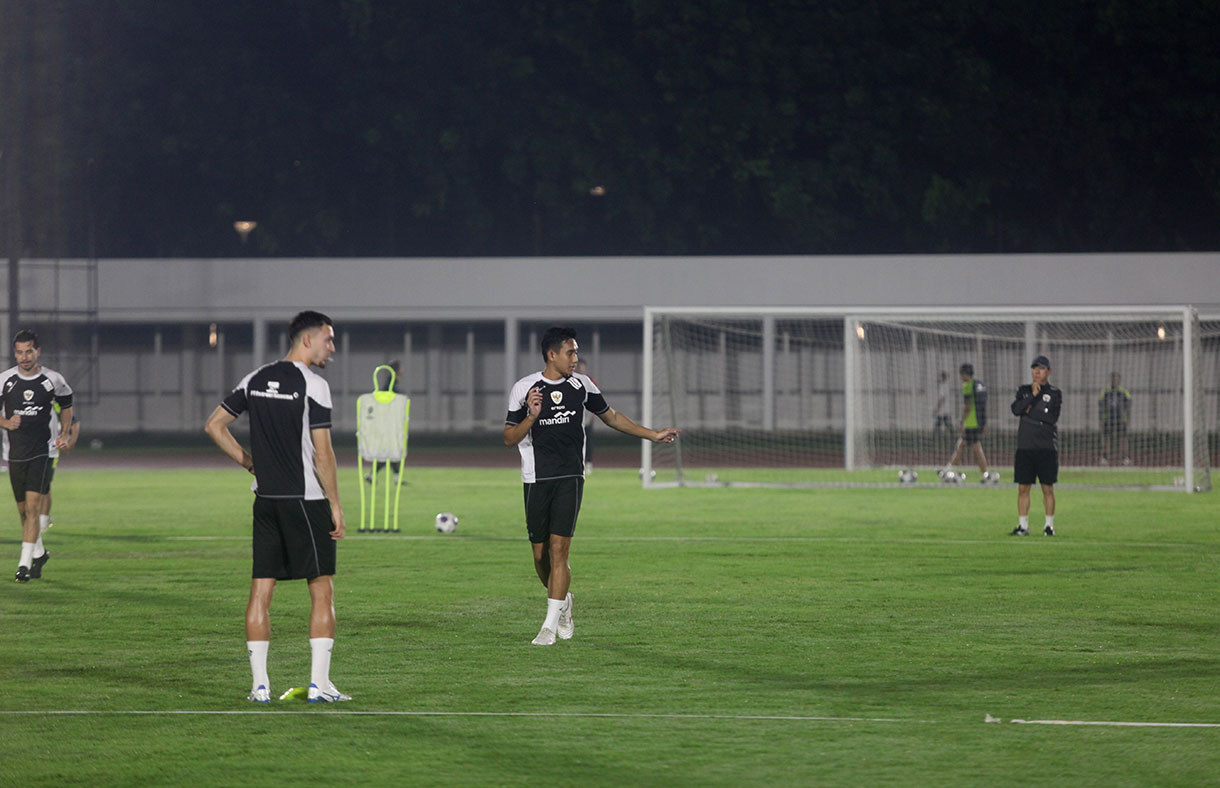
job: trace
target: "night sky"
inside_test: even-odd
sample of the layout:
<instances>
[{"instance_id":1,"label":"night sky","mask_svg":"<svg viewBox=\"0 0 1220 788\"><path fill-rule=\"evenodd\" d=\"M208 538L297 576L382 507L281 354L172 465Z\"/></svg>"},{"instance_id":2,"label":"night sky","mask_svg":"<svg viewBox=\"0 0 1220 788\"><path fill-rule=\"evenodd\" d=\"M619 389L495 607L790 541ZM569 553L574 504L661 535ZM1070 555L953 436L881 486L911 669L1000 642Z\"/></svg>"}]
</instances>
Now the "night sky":
<instances>
[{"instance_id":1,"label":"night sky","mask_svg":"<svg viewBox=\"0 0 1220 788\"><path fill-rule=\"evenodd\" d=\"M0 0L0 200L6 257L617 255L1176 251L1220 250L1220 2L937 2L664 0L486 2L87 0ZM244 244L232 227L236 219L259 222Z\"/></svg>"}]
</instances>

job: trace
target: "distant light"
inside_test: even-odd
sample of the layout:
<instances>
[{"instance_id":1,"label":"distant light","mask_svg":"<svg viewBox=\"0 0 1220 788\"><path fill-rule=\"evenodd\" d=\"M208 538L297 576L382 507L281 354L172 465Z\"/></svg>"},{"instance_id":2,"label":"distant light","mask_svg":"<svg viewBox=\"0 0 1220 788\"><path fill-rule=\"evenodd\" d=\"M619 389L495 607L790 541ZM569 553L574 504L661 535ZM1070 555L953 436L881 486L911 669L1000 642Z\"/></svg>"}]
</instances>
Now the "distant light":
<instances>
[{"instance_id":1,"label":"distant light","mask_svg":"<svg viewBox=\"0 0 1220 788\"><path fill-rule=\"evenodd\" d=\"M589 194L593 196L604 196L606 193L606 188L602 185L598 185L589 189Z\"/></svg>"},{"instance_id":2,"label":"distant light","mask_svg":"<svg viewBox=\"0 0 1220 788\"><path fill-rule=\"evenodd\" d=\"M857 324L856 329L856 334L860 340L864 340L865 336L865 332L864 328L862 324Z\"/></svg>"},{"instance_id":3,"label":"distant light","mask_svg":"<svg viewBox=\"0 0 1220 788\"><path fill-rule=\"evenodd\" d=\"M1156 332L1158 339L1163 340L1166 338L1166 330L1164 324L1159 324L1157 328Z\"/></svg>"},{"instance_id":4,"label":"distant light","mask_svg":"<svg viewBox=\"0 0 1220 788\"><path fill-rule=\"evenodd\" d=\"M233 222L233 227L240 237L242 242L245 243L249 234L256 228L258 223L256 221L242 220Z\"/></svg>"},{"instance_id":5,"label":"distant light","mask_svg":"<svg viewBox=\"0 0 1220 788\"><path fill-rule=\"evenodd\" d=\"M218 343L218 328L216 322L209 325L209 333L208 342L210 347L217 347Z\"/></svg>"}]
</instances>

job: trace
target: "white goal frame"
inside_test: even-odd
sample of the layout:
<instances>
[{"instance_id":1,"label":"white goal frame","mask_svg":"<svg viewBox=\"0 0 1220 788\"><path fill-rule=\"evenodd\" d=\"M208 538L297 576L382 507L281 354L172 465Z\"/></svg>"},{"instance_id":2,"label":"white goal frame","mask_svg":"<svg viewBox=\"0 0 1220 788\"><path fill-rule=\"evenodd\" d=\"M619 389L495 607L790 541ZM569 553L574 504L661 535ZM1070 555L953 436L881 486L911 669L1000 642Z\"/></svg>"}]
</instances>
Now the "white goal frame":
<instances>
[{"instance_id":1,"label":"white goal frame","mask_svg":"<svg viewBox=\"0 0 1220 788\"><path fill-rule=\"evenodd\" d=\"M1195 460L1198 427L1206 427L1206 418L1199 424L1197 393L1200 384L1195 362L1200 340L1196 333L1199 318L1195 307L1187 305L1132 305L1112 307L1086 306L1024 306L973 308L931 307L763 307L721 306L688 307L645 306L643 322L643 422L653 428L660 424L682 428L683 424L671 424L674 413L656 413L654 399L656 354L661 321L664 317L747 318L762 321L763 430L774 427L775 358L776 348L775 320L786 318L842 319L843 323L844 469L850 471L862 467L858 459L858 439L861 417L854 387L860 379L857 338L862 322L884 320L911 322L957 320L980 320L1025 323L1025 357L1032 358L1038 353L1039 339L1035 327L1041 322L1159 321L1181 327L1183 403L1183 483L1175 488L1195 493L1211 489L1207 466L1200 468ZM644 440L641 451L641 480L643 487L724 486L721 482L680 479L676 482L655 481L652 444ZM1203 451L1207 451L1207 434L1203 433ZM681 464L680 439L675 449Z\"/></svg>"}]
</instances>

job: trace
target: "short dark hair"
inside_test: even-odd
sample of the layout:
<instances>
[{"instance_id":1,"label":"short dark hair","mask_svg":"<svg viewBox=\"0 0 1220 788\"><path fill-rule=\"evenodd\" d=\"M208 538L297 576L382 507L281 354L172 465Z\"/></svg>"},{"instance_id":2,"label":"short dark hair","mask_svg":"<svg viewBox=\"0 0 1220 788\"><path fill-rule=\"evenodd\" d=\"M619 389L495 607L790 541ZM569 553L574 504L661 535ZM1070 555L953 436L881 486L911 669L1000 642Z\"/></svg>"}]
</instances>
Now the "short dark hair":
<instances>
[{"instance_id":1,"label":"short dark hair","mask_svg":"<svg viewBox=\"0 0 1220 788\"><path fill-rule=\"evenodd\" d=\"M973 376L974 372L973 364L969 363L963 363L959 370L960 373L970 375L968 376Z\"/></svg>"},{"instance_id":2,"label":"short dark hair","mask_svg":"<svg viewBox=\"0 0 1220 788\"><path fill-rule=\"evenodd\" d=\"M35 349L40 347L38 335L33 330L27 329L22 329L14 336L13 343L14 347L19 342L32 342Z\"/></svg>"},{"instance_id":3,"label":"short dark hair","mask_svg":"<svg viewBox=\"0 0 1220 788\"><path fill-rule=\"evenodd\" d=\"M569 339L575 340L577 337L575 330L569 327L551 326L544 333L540 342L540 347L544 363L548 361L548 352L553 350L559 352L562 348L563 343Z\"/></svg>"},{"instance_id":4,"label":"short dark hair","mask_svg":"<svg viewBox=\"0 0 1220 788\"><path fill-rule=\"evenodd\" d=\"M326 315L316 311L306 310L297 314L292 320L289 327L289 342L293 344L302 333L325 326L334 326L333 321Z\"/></svg>"}]
</instances>

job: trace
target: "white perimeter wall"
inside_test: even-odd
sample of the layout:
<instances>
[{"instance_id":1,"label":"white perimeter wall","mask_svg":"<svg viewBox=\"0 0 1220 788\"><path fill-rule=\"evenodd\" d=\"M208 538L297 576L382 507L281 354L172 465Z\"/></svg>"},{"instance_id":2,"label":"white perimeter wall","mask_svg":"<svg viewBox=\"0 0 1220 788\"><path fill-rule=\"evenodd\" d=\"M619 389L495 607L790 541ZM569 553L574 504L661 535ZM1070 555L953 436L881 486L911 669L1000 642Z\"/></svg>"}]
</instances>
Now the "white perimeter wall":
<instances>
[{"instance_id":1,"label":"white perimeter wall","mask_svg":"<svg viewBox=\"0 0 1220 788\"><path fill-rule=\"evenodd\" d=\"M368 389L372 365L405 355L413 404L413 430L498 430L506 384L536 364L528 339L537 326L556 321L575 322L604 346L594 369L626 412L638 414L642 351L623 329L641 324L642 306L799 306L850 307L1195 304L1204 315L1220 316L1220 253L1199 254L731 257L579 258L224 259L104 259L93 269L83 260L22 260L19 269L21 324L45 327L86 321L92 308L102 326L147 325L146 337L99 342L92 367L63 360L64 372L76 368L93 419L120 429L196 429L218 398L253 364L278 355L282 325L300 308L317 308L344 325L382 326L391 338L375 345L353 330L346 359L326 372L335 393L339 427L349 429L355 396ZM174 327L214 323L248 325L253 339L238 341L232 331L220 352L192 340L176 344ZM0 310L8 306L7 271L0 278ZM506 365L506 346L514 343L520 352ZM46 348L49 359L64 349ZM4 334L12 335L5 310Z\"/></svg>"},{"instance_id":2,"label":"white perimeter wall","mask_svg":"<svg viewBox=\"0 0 1220 788\"><path fill-rule=\"evenodd\" d=\"M309 306L324 308L338 319L412 316L445 318L478 315L558 313L638 319L643 305L838 306L926 306L1192 304L1220 309L1220 253L1199 254L797 257L269 259L108 259L97 262L100 320L155 320L275 317ZM87 275L82 261L58 261L37 261L23 261L20 285L23 310L86 308ZM7 291L7 275L0 284Z\"/></svg>"}]
</instances>

